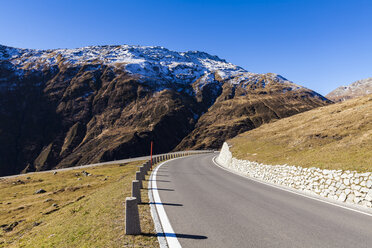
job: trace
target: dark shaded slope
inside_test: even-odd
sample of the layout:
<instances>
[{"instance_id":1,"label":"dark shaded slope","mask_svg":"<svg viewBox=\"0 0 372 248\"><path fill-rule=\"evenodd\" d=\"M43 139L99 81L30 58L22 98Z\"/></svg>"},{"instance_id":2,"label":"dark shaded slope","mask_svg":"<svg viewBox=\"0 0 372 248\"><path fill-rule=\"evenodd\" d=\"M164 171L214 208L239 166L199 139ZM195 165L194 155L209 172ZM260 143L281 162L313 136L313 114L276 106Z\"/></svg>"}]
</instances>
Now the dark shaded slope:
<instances>
[{"instance_id":1,"label":"dark shaded slope","mask_svg":"<svg viewBox=\"0 0 372 248\"><path fill-rule=\"evenodd\" d=\"M151 139L156 141L155 152L165 152L171 150L191 131L195 124L194 115L201 112L204 108L194 98L179 92L171 88L160 91L156 91L149 82L142 82L123 71L118 71L113 67L109 67L97 64L91 65L87 64L81 67L61 65L56 68L43 68L44 73L36 73L31 71L20 78L15 75L17 71L5 69L10 66L2 64L0 77L2 82L0 105L0 175L14 174L27 170L43 170L55 167L63 167L143 155L148 153L148 145Z\"/></svg>"}]
</instances>

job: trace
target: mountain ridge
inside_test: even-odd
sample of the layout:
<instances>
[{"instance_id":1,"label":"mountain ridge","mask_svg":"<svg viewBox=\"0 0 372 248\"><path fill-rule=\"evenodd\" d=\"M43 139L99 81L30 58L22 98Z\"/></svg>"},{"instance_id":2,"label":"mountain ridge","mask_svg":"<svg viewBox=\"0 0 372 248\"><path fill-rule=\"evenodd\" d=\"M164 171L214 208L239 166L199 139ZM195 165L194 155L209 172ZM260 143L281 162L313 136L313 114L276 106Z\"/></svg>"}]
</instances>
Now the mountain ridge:
<instances>
[{"instance_id":1,"label":"mountain ridge","mask_svg":"<svg viewBox=\"0 0 372 248\"><path fill-rule=\"evenodd\" d=\"M327 99L315 92L292 82L274 73L260 74L249 72L242 68L217 57L203 52L175 52L161 47L121 46L97 46L73 49L35 50L0 47L0 152L0 174L15 173L78 165L144 155L148 153L148 145L152 139L155 143L155 153L166 152L174 149L217 148L225 138L256 127L273 119L278 119L331 103ZM230 125L225 128L211 126L211 116L220 116L219 121L230 120ZM233 105L234 111L227 110Z\"/></svg>"},{"instance_id":2,"label":"mountain ridge","mask_svg":"<svg viewBox=\"0 0 372 248\"><path fill-rule=\"evenodd\" d=\"M183 83L193 83L196 79L201 78L201 81L210 80L213 73L218 73L218 77L222 80L230 80L230 83L236 83L256 77L261 74L249 72L241 67L229 63L215 55L211 55L207 53L199 51L176 52L160 46L115 45L99 46L90 46L81 48L69 49L49 49L45 50L16 48L0 45L0 60L7 60L16 66L25 64L29 65L26 69L37 69L36 65L41 65L55 66L60 62L74 64L84 64L88 62L100 64L124 64L125 70L132 74L156 78L175 80L180 79L179 81ZM292 83L294 88L305 88L305 87L294 84L285 78L275 73L264 73L275 77L279 82L286 81ZM151 63L159 66L162 68L151 67ZM167 78L166 72L173 77ZM156 75L155 71L159 71L159 75ZM132 65L138 65L137 67Z\"/></svg>"},{"instance_id":3,"label":"mountain ridge","mask_svg":"<svg viewBox=\"0 0 372 248\"><path fill-rule=\"evenodd\" d=\"M326 95L326 97L336 102L341 101L343 101L370 94L372 93L372 77L364 79L358 80L346 86L341 86L337 88L331 92Z\"/></svg>"}]
</instances>

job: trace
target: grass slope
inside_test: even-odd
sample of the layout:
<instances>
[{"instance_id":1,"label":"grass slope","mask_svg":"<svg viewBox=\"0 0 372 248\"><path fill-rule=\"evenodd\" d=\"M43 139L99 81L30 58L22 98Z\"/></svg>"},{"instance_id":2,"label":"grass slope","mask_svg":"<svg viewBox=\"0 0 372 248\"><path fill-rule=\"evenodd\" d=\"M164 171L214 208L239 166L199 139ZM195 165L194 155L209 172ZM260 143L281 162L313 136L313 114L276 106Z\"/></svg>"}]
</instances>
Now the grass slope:
<instances>
[{"instance_id":1,"label":"grass slope","mask_svg":"<svg viewBox=\"0 0 372 248\"><path fill-rule=\"evenodd\" d=\"M231 151L236 158L249 160L267 164L287 164L308 167L315 167L331 169L356 170L361 172L372 171L372 95L367 96L315 109L267 124L265 124L258 128L244 133L228 141L232 146Z\"/></svg>"},{"instance_id":2,"label":"grass slope","mask_svg":"<svg viewBox=\"0 0 372 248\"><path fill-rule=\"evenodd\" d=\"M16 178L6 179L0 179L0 247L159 247L148 204L140 205L139 207L141 222L141 227L144 235L136 236L129 236L124 234L125 222L125 198L131 195L131 184L138 166L141 162L133 162L122 166L116 165L101 166L87 169L91 176L84 176L81 169L59 172L55 175L51 173L44 173L20 176ZM148 202L147 190L141 190L143 201ZM35 190L44 189L47 193L35 194ZM143 186L147 186L145 180Z\"/></svg>"}]
</instances>

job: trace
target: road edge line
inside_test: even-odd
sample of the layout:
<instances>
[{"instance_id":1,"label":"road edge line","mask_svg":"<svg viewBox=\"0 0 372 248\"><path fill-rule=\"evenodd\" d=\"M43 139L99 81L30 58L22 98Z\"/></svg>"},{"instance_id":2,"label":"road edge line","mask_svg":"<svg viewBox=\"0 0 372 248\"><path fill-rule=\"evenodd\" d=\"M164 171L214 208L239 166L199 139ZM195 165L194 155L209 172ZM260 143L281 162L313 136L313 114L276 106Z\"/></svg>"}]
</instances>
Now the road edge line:
<instances>
[{"instance_id":1,"label":"road edge line","mask_svg":"<svg viewBox=\"0 0 372 248\"><path fill-rule=\"evenodd\" d=\"M155 202L153 196L152 188L153 176L153 171L150 175L149 179L148 188L148 193L151 216L153 220L155 228L155 230L157 234L162 233L164 233L161 224L156 207L154 204L150 204L154 202ZM157 235L158 240L160 248L168 248L167 242L164 236Z\"/></svg>"},{"instance_id":2,"label":"road edge line","mask_svg":"<svg viewBox=\"0 0 372 248\"><path fill-rule=\"evenodd\" d=\"M175 234L175 233L171 225L161 201L159 193L157 190L152 190L157 187L156 176L158 169L166 163L174 160L179 158L174 159L168 160L158 165L152 172L150 176L150 182L148 185L148 191L150 203L151 213L155 226L156 232L157 230L158 236L159 244L161 248L167 247L172 248L177 248L182 247L175 235L170 236L165 234ZM164 235L158 235L162 233Z\"/></svg>"},{"instance_id":3,"label":"road edge line","mask_svg":"<svg viewBox=\"0 0 372 248\"><path fill-rule=\"evenodd\" d=\"M362 214L372 217L372 213L366 212L364 212L369 210L367 210L363 211L361 208L361 210L352 208L347 206L341 205L341 203L337 202L333 202L328 199L321 199L314 195L308 194L299 190L285 187L285 186L273 184L256 178L245 176L237 172L230 169L224 167L219 164L215 160L217 156L212 157L212 162L218 167L226 171L244 178L250 180L276 188L285 191L304 197L332 205L338 207L356 212Z\"/></svg>"}]
</instances>

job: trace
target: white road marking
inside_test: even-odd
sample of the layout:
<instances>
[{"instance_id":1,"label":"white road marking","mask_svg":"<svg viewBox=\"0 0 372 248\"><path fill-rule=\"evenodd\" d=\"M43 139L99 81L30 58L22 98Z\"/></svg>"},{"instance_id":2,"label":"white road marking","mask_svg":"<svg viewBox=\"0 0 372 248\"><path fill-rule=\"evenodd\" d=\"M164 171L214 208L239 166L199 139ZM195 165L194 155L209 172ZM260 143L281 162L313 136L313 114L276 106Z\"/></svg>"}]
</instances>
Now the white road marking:
<instances>
[{"instance_id":1,"label":"white road marking","mask_svg":"<svg viewBox=\"0 0 372 248\"><path fill-rule=\"evenodd\" d=\"M223 167L216 162L215 163L215 158L218 156L214 156L212 160L215 165L222 169L226 171L250 180L263 184L279 189L285 191L301 196L311 199L319 201L325 203L335 206L345 209L349 210L362 214L372 217L372 214L355 209L345 206L334 203L324 200L308 195L305 194L301 192L295 192L296 189L287 189L283 187L274 185L270 183L254 178L245 176L240 174L239 173L228 169Z\"/></svg>"},{"instance_id":2,"label":"white road marking","mask_svg":"<svg viewBox=\"0 0 372 248\"><path fill-rule=\"evenodd\" d=\"M167 162L171 161L174 159L170 160L169 160L162 163L153 171L152 176L151 186L152 186L152 192L154 200L154 204L157 210L158 214L163 230L166 239L168 244L169 248L180 248L182 247L179 242L171 225L168 218L163 205L162 204L158 190L153 190L153 189L157 189L157 185L156 178L158 169Z\"/></svg>"}]
</instances>

